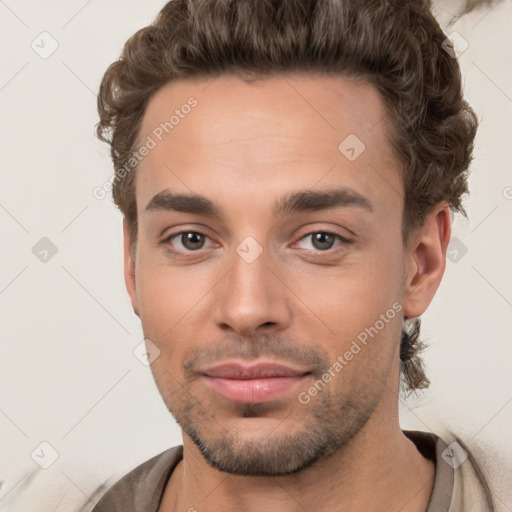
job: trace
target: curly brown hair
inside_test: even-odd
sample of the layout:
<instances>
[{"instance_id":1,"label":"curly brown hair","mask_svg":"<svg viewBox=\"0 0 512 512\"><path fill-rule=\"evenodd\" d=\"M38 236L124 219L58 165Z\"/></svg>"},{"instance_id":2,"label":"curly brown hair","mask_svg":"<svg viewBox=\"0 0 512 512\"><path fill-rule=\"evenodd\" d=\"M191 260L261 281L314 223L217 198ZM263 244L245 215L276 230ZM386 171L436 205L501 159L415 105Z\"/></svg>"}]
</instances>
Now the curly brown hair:
<instances>
[{"instance_id":1,"label":"curly brown hair","mask_svg":"<svg viewBox=\"0 0 512 512\"><path fill-rule=\"evenodd\" d=\"M112 191L114 201L127 220L133 245L137 237L137 214L135 192L136 164L129 173L126 166L136 149L141 122L150 98L166 83L180 79L213 77L231 72L245 79L257 77L262 78L294 71L346 76L365 80L379 91L386 108L385 126L397 158L403 167L404 201L402 232L404 243L410 230L423 224L429 212L441 201L447 201L453 211L464 213L462 199L467 190L467 177L477 125L476 116L463 97L459 64L442 45L447 38L432 14L428 0L171 0L162 9L152 24L137 31L125 44L120 58L109 66L102 80L98 98L99 121L96 136L110 145L115 174ZM405 389L414 390L429 386L420 357L419 319L405 319L401 345L401 372Z\"/></svg>"}]
</instances>

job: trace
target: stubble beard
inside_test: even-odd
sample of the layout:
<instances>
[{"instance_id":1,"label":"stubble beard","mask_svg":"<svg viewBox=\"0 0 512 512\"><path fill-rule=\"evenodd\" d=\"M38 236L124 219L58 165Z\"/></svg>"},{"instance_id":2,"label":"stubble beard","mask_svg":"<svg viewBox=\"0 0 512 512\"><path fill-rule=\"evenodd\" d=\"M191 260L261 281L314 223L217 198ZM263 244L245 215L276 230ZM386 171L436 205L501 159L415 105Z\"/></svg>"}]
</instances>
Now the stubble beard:
<instances>
[{"instance_id":1,"label":"stubble beard","mask_svg":"<svg viewBox=\"0 0 512 512\"><path fill-rule=\"evenodd\" d=\"M181 384L170 374L161 358L151 366L154 379L166 406L186 434L193 442L209 465L220 471L235 475L256 476L281 476L296 473L342 450L363 428L379 404L384 388L383 375L379 376L363 361L349 373L344 369L306 404L299 403L298 396L293 396L287 400L296 400L295 404L286 403L230 404L228 417L236 419L236 425L216 417L215 410L211 411L212 401L194 392L194 385L199 378L197 371L205 362L211 363L228 357L255 358L262 356L273 356L277 359L295 361L312 369L312 377L319 378L330 368L328 354L317 346L299 346L271 335L263 335L249 342L239 337L233 341L227 339L218 345L194 354L183 364L184 379ZM246 420L255 432L254 437L240 429ZM383 373L388 373L392 366L389 362ZM269 424L276 426L269 431ZM257 426L261 419L261 429Z\"/></svg>"},{"instance_id":2,"label":"stubble beard","mask_svg":"<svg viewBox=\"0 0 512 512\"><path fill-rule=\"evenodd\" d=\"M370 393L340 402L340 398L324 390L321 395L314 397L308 405L300 405L305 411L295 410L295 421L289 417L283 419L267 436L255 435L253 440L248 434L221 425L214 415L208 413L203 404L196 400L180 401L180 406L174 401L165 400L169 410L185 433L193 442L209 465L217 470L235 475L256 476L282 476L299 472L333 455L344 448L365 425L379 403L380 393ZM236 404L237 418L250 418L253 430L255 423L254 418L260 418L263 423L268 417L264 404Z\"/></svg>"}]
</instances>

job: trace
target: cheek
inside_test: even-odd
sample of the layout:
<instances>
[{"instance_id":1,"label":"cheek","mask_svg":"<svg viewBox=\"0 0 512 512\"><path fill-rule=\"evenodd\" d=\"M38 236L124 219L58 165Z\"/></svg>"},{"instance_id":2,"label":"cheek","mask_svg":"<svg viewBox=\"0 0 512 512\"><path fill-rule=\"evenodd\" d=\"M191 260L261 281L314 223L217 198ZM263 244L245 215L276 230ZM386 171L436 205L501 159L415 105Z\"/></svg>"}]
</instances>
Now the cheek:
<instances>
[{"instance_id":1,"label":"cheek","mask_svg":"<svg viewBox=\"0 0 512 512\"><path fill-rule=\"evenodd\" d=\"M213 307L211 292L218 280L218 271L205 269L199 271L190 267L172 267L162 262L162 258L152 256L146 257L141 255L137 277L137 295L140 317L145 337L154 342L162 352L158 362L160 366L163 362L166 368L173 367L181 362L198 343L204 342Z\"/></svg>"},{"instance_id":2,"label":"cheek","mask_svg":"<svg viewBox=\"0 0 512 512\"><path fill-rule=\"evenodd\" d=\"M161 339L172 333L175 329L179 329L181 323L186 320L187 314L199 300L201 296L200 282L192 277L185 271L167 266L161 262L157 261L155 257L145 257L142 253L139 259L136 280L137 297L141 321L146 336Z\"/></svg>"},{"instance_id":3,"label":"cheek","mask_svg":"<svg viewBox=\"0 0 512 512\"><path fill-rule=\"evenodd\" d=\"M368 259L349 266L344 266L320 275L318 271L309 275L304 274L298 279L293 287L295 292L326 326L331 328L339 336L343 339L354 336L361 330L374 324L382 313L383 314L397 302L401 301L403 268L396 257L391 257L384 262L382 256L378 256L374 260Z\"/></svg>"},{"instance_id":4,"label":"cheek","mask_svg":"<svg viewBox=\"0 0 512 512\"><path fill-rule=\"evenodd\" d=\"M336 361L338 357L347 354L346 361L357 360L362 366L376 370L379 365L387 365L398 345L401 329L403 258L399 250L387 251L380 249L372 253L366 253L365 258L353 259L354 263L335 269L330 269L328 273L320 274L303 275L293 288L297 295L303 298L310 311L314 311L314 316L308 315L311 319L309 327L299 319L299 324L306 330L313 341L319 342L319 333L325 333L323 344L328 351L331 362ZM351 368L362 368L359 364L350 364Z\"/></svg>"},{"instance_id":5,"label":"cheek","mask_svg":"<svg viewBox=\"0 0 512 512\"><path fill-rule=\"evenodd\" d=\"M156 245L155 241L148 233L145 237L141 233L138 248L136 272L138 298L146 307L150 305L154 307L162 303L164 298L166 302L176 297L181 297L186 296L189 287L184 285L189 277L187 267L172 265L170 264L171 258L165 249L165 245ZM193 280L186 284L194 285Z\"/></svg>"}]
</instances>

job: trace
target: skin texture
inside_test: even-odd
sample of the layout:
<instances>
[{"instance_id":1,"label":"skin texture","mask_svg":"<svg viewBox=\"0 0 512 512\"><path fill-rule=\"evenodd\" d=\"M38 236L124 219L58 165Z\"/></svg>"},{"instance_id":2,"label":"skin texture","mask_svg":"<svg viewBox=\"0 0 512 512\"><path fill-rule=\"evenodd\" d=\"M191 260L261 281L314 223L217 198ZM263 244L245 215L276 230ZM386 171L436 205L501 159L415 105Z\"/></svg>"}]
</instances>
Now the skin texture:
<instances>
[{"instance_id":1,"label":"skin texture","mask_svg":"<svg viewBox=\"0 0 512 512\"><path fill-rule=\"evenodd\" d=\"M450 235L450 213L446 203L438 204L422 227L410 233L405 248L400 234L404 194L401 171L387 140L384 106L373 86L341 77L294 74L248 83L234 76L173 82L160 89L148 103L139 137L142 142L192 95L199 104L154 147L140 164L136 182L139 232L133 255L128 227L124 226L125 280L134 310L141 320L145 336L161 351L150 367L163 400L183 429L184 458L169 481L160 510L165 511L196 509L200 511L399 510L403 512L426 510L432 488L434 468L402 433L398 422L399 344L403 316L419 317L431 302L444 272L446 249ZM211 391L199 371L204 365L229 361L277 361L310 373L279 398L259 404L235 403ZM320 192L343 187L366 198L372 209L354 205L273 215L273 205L289 194L306 190ZM154 196L166 190L174 194L197 194L216 203L217 215L145 209ZM297 398L306 391L348 350L361 332L375 324L385 314L388 321L306 405ZM349 134L355 134L367 147L355 161L349 161L337 148ZM263 251L249 264L237 250L250 235ZM203 234L190 244L179 235L182 231ZM399 304L399 312L389 320L392 304ZM324 232L338 235L322 239Z\"/></svg>"}]
</instances>

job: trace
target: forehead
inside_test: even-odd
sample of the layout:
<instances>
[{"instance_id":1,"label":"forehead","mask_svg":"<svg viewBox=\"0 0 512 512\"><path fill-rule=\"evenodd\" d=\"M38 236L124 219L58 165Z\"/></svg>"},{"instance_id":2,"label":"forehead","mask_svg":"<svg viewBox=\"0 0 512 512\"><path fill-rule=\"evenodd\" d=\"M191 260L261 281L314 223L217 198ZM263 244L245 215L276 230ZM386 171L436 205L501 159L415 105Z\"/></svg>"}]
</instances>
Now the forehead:
<instances>
[{"instance_id":1,"label":"forehead","mask_svg":"<svg viewBox=\"0 0 512 512\"><path fill-rule=\"evenodd\" d=\"M273 77L247 83L236 76L222 75L214 79L180 80L163 86L149 101L139 133L139 143L153 140L154 146L139 164L137 175L137 193L139 212L153 195L169 187L181 192L208 193L212 181L224 185L224 191L267 190L261 197L268 197L269 193L310 186L322 179L322 185L345 185L371 196L401 193L401 176L388 139L384 105L378 91L368 83L337 76L294 74ZM218 197L223 193L219 187L215 192Z\"/></svg>"}]
</instances>

